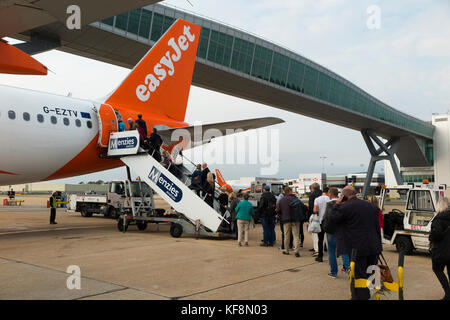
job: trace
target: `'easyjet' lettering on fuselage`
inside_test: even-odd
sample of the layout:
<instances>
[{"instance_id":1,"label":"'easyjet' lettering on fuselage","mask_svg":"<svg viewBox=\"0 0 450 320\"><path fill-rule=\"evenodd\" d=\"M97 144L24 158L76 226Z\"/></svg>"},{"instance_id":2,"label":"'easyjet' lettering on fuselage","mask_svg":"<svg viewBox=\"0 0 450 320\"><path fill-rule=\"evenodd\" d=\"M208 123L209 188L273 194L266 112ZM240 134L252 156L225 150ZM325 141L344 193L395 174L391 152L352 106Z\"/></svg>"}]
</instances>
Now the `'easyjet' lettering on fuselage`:
<instances>
[{"instance_id":1,"label":"'easyjet' lettering on fuselage","mask_svg":"<svg viewBox=\"0 0 450 320\"><path fill-rule=\"evenodd\" d=\"M160 84L168 75L173 76L175 72L175 68L174 63L180 60L182 56L182 52L188 50L190 41L192 43L195 39L195 35L191 34L189 26L184 26L184 33L178 37L178 41L177 42L173 36L168 42L168 46L172 48L175 54L171 54L169 49L164 56L160 60L153 68L153 73L149 73L145 78L144 83L137 86L136 90L136 94L139 99L144 102L150 98L151 93L156 91Z\"/></svg>"}]
</instances>

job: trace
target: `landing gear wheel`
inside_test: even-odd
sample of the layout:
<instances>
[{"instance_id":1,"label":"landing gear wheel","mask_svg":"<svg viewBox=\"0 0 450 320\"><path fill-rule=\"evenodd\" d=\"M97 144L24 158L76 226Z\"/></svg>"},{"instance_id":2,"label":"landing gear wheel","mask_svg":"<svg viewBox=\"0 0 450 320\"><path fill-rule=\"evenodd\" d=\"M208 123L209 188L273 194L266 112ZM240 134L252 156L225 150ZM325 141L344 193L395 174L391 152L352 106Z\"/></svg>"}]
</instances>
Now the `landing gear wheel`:
<instances>
[{"instance_id":1,"label":"landing gear wheel","mask_svg":"<svg viewBox=\"0 0 450 320\"><path fill-rule=\"evenodd\" d=\"M146 229L148 225L148 222L146 221L142 222L137 222L137 228L141 231L147 230Z\"/></svg>"},{"instance_id":2,"label":"landing gear wheel","mask_svg":"<svg viewBox=\"0 0 450 320\"><path fill-rule=\"evenodd\" d=\"M124 224L126 225L124 227L123 220L124 219L120 219L118 220L118 224L117 226L119 231L122 232L126 231L128 228L128 223Z\"/></svg>"},{"instance_id":3,"label":"landing gear wheel","mask_svg":"<svg viewBox=\"0 0 450 320\"><path fill-rule=\"evenodd\" d=\"M175 238L179 238L182 234L183 232L183 228L180 224L174 223L171 225L170 232L171 236Z\"/></svg>"},{"instance_id":4,"label":"landing gear wheel","mask_svg":"<svg viewBox=\"0 0 450 320\"><path fill-rule=\"evenodd\" d=\"M81 210L81 215L84 217L91 217L92 215L92 213L89 213L87 209L87 207L82 207Z\"/></svg>"},{"instance_id":5,"label":"landing gear wheel","mask_svg":"<svg viewBox=\"0 0 450 320\"><path fill-rule=\"evenodd\" d=\"M399 236L396 240L396 248L398 252L404 252L405 255L409 255L413 254L413 248L414 250L413 244L410 238L410 237L403 236Z\"/></svg>"}]
</instances>

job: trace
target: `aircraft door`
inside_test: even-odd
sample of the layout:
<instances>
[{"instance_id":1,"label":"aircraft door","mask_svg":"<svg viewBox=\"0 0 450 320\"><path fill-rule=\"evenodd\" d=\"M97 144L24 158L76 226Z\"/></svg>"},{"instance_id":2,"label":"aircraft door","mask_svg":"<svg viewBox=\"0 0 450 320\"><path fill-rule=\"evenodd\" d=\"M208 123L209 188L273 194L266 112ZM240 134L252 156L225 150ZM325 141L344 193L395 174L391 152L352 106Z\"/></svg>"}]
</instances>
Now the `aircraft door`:
<instances>
[{"instance_id":1,"label":"aircraft door","mask_svg":"<svg viewBox=\"0 0 450 320\"><path fill-rule=\"evenodd\" d=\"M116 114L114 109L110 105L102 104L98 109L97 113L98 117L99 125L99 131L98 146L104 148L108 147L110 132L118 132L118 123Z\"/></svg>"}]
</instances>

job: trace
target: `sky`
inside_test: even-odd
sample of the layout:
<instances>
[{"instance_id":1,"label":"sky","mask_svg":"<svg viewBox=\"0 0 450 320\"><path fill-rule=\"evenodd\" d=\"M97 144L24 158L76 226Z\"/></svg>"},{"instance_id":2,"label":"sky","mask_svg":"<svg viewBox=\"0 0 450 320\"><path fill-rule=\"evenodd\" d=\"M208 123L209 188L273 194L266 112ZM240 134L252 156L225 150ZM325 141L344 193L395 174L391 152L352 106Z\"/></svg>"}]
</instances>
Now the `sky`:
<instances>
[{"instance_id":1,"label":"sky","mask_svg":"<svg viewBox=\"0 0 450 320\"><path fill-rule=\"evenodd\" d=\"M449 113L450 106L450 0L444 0L369 0L285 0L281 1L267 0L166 0L161 3L176 6L247 31L287 48L335 72L390 106L426 121L431 121L431 113ZM192 86L190 93L186 117L188 123L199 121L207 123L271 116L282 118L286 122L269 128L279 131L279 170L270 176L282 178L296 178L301 173L315 173L324 171L328 174L343 174L365 171L369 163L370 155L359 132L274 108ZM47 77L0 75L0 84L15 86L66 95L71 92L74 97L89 99L103 97L114 89L131 70L54 50L33 56L53 71ZM226 179L237 179L242 176L261 176L261 164L218 164L210 163L210 169L219 168ZM125 178L125 168L119 168L103 172L54 181L72 183ZM368 28L367 21L373 17L373 11L368 13L368 8L375 6L379 9L380 24L378 29ZM212 145L204 148L205 161L209 161ZM201 151L194 149L186 154L192 158ZM382 172L384 167L380 163L375 171ZM240 135L241 142L245 135Z\"/></svg>"}]
</instances>

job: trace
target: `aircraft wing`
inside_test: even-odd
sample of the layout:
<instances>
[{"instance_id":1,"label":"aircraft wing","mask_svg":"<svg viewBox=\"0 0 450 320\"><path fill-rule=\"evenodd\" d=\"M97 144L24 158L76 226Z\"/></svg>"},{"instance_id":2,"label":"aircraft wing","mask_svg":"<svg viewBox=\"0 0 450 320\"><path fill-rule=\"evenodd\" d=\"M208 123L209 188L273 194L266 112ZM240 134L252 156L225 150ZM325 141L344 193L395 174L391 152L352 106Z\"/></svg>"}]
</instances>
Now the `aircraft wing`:
<instances>
[{"instance_id":1,"label":"aircraft wing","mask_svg":"<svg viewBox=\"0 0 450 320\"><path fill-rule=\"evenodd\" d=\"M258 118L210 124L199 126L191 126L178 128L164 129L158 130L158 133L161 137L165 145L173 146L179 143L182 138L183 140L183 149L189 149L206 143L210 143L213 138L227 135L277 124L284 123L285 121L281 119L273 117L267 117L263 118Z\"/></svg>"},{"instance_id":2,"label":"aircraft wing","mask_svg":"<svg viewBox=\"0 0 450 320\"><path fill-rule=\"evenodd\" d=\"M37 27L46 25L57 21L65 23L72 12L67 13L67 8L71 5L76 5L80 7L80 18L82 26L97 21L138 8L161 1L162 0L132 0L122 1L100 0L0 0L0 38L7 36L11 36Z\"/></svg>"}]
</instances>

